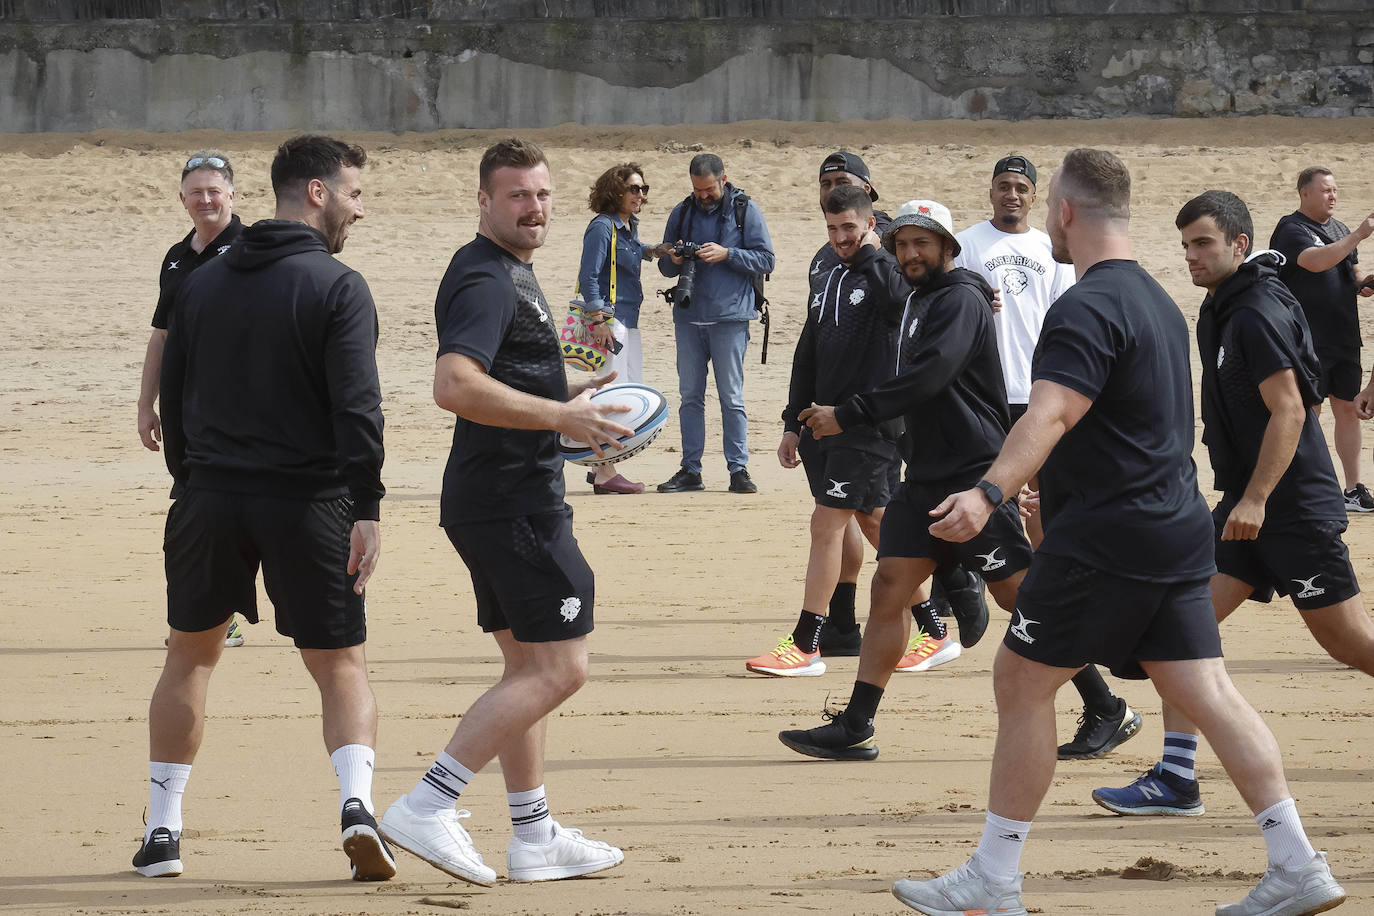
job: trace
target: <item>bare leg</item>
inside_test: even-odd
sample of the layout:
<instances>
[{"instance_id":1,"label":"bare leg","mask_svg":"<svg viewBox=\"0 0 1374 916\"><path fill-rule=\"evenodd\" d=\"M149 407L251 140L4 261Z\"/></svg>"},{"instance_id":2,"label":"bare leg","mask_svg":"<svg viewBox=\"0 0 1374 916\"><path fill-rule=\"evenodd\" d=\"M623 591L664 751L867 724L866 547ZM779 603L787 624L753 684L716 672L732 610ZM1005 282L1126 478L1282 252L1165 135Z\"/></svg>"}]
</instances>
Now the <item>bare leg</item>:
<instances>
[{"instance_id":1,"label":"bare leg","mask_svg":"<svg viewBox=\"0 0 1374 916\"><path fill-rule=\"evenodd\" d=\"M150 760L171 763L192 764L203 738L204 716L210 678L224 648L225 631L228 624L227 618L224 624L205 631L191 633L174 630L169 633L167 658L150 702L149 719Z\"/></svg>"},{"instance_id":2,"label":"bare leg","mask_svg":"<svg viewBox=\"0 0 1374 916\"><path fill-rule=\"evenodd\" d=\"M1360 418L1355 410L1353 402L1331 397L1334 447L1342 467L1346 490L1353 487L1362 480L1360 464L1361 436Z\"/></svg>"},{"instance_id":3,"label":"bare leg","mask_svg":"<svg viewBox=\"0 0 1374 916\"><path fill-rule=\"evenodd\" d=\"M1300 611L1309 631L1334 660L1374 676L1374 624L1365 608L1361 594L1347 600L1325 608Z\"/></svg>"},{"instance_id":4,"label":"bare leg","mask_svg":"<svg viewBox=\"0 0 1374 916\"><path fill-rule=\"evenodd\" d=\"M909 609L911 597L916 588L926 582L935 568L935 562L925 558L884 557L880 560L872 582L870 612L863 636L857 680L879 687L885 687L906 648L912 621Z\"/></svg>"},{"instance_id":5,"label":"bare leg","mask_svg":"<svg viewBox=\"0 0 1374 916\"><path fill-rule=\"evenodd\" d=\"M512 793L530 790L543 784L548 719L547 714L521 735L512 737L498 754L507 791ZM508 629L494 634L505 658L504 678L522 676L523 670L534 662L526 650L526 645L515 640Z\"/></svg>"},{"instance_id":6,"label":"bare leg","mask_svg":"<svg viewBox=\"0 0 1374 916\"><path fill-rule=\"evenodd\" d=\"M1054 702L1058 689L1073 676L1077 669L1051 667L1024 658L1004 646L999 646L994 665L994 685L998 714L998 730L992 765L988 810L1001 817L1022 821L1032 821L1051 782L1057 761L1056 728Z\"/></svg>"},{"instance_id":7,"label":"bare leg","mask_svg":"<svg viewBox=\"0 0 1374 916\"><path fill-rule=\"evenodd\" d=\"M828 603L838 582L842 580L843 556L849 529L857 530L853 510L816 505L810 521L810 547L802 608L811 613L826 617L829 608Z\"/></svg>"},{"instance_id":8,"label":"bare leg","mask_svg":"<svg viewBox=\"0 0 1374 916\"><path fill-rule=\"evenodd\" d=\"M1221 623L1253 593L1253 586L1240 580L1225 574L1217 573L1210 580L1212 602L1217 621ZM1198 735L1198 729L1183 713L1172 707L1167 701L1162 704L1164 731Z\"/></svg>"},{"instance_id":9,"label":"bare leg","mask_svg":"<svg viewBox=\"0 0 1374 916\"><path fill-rule=\"evenodd\" d=\"M861 521L855 516L845 528L844 535L842 557L838 581L851 583L856 582L864 559L864 544L865 536L876 548L877 540L876 528L870 537L866 531L861 529Z\"/></svg>"},{"instance_id":10,"label":"bare leg","mask_svg":"<svg viewBox=\"0 0 1374 916\"><path fill-rule=\"evenodd\" d=\"M318 686L321 696L324 743L329 754L346 745L357 744L375 748L377 732L377 709L375 697L368 681L365 651L365 644L341 649L301 649L302 660Z\"/></svg>"}]
</instances>

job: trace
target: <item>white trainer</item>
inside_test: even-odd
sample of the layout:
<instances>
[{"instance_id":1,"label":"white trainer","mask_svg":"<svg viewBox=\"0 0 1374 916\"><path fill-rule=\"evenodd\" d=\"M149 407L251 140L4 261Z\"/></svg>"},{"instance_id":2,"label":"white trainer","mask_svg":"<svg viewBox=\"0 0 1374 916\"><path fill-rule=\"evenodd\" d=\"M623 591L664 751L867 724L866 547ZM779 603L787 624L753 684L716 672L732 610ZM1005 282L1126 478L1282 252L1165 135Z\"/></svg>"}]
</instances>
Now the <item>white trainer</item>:
<instances>
[{"instance_id":1,"label":"white trainer","mask_svg":"<svg viewBox=\"0 0 1374 916\"><path fill-rule=\"evenodd\" d=\"M548 844L532 844L513 837L508 848L507 860L509 881L530 882L561 879L594 873L614 867L624 862L624 855L621 850L606 843L585 838L579 829L565 828L554 821L554 840Z\"/></svg>"},{"instance_id":2,"label":"white trainer","mask_svg":"<svg viewBox=\"0 0 1374 916\"><path fill-rule=\"evenodd\" d=\"M471 837L458 821L471 815L470 811L449 809L431 817L418 815L409 807L407 795L403 795L385 811L380 826L381 834L390 843L418 857L451 876L480 886L493 886L497 880L495 871L484 864L482 857L476 850Z\"/></svg>"},{"instance_id":3,"label":"white trainer","mask_svg":"<svg viewBox=\"0 0 1374 916\"><path fill-rule=\"evenodd\" d=\"M972 867L970 862L966 862L951 872L928 881L900 880L894 883L892 890L895 897L908 906L928 916L962 916L969 913L984 913L990 916L1027 916L1027 911L1021 903L1021 875L1017 876L1013 882L1002 886L993 885L986 877Z\"/></svg>"},{"instance_id":4,"label":"white trainer","mask_svg":"<svg viewBox=\"0 0 1374 916\"><path fill-rule=\"evenodd\" d=\"M1345 901L1346 893L1331 874L1324 852L1318 852L1311 860L1295 869L1280 869L1271 867L1247 897L1238 903L1221 905L1216 908L1216 916L1309 916L1331 910Z\"/></svg>"}]
</instances>

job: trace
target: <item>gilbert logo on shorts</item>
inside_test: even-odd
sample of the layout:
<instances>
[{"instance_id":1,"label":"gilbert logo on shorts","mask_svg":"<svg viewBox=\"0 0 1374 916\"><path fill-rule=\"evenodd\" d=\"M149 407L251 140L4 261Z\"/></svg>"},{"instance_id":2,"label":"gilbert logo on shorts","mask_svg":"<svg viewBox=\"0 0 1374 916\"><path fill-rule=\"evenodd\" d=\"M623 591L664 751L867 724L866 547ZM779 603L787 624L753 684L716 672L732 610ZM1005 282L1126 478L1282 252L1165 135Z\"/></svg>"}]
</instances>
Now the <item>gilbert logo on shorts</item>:
<instances>
[{"instance_id":1,"label":"gilbert logo on shorts","mask_svg":"<svg viewBox=\"0 0 1374 916\"><path fill-rule=\"evenodd\" d=\"M1319 574L1306 579L1293 579L1292 581L1298 585L1300 589L1293 597L1298 598L1303 598L1316 597L1325 594L1326 589L1315 585L1315 580L1321 575Z\"/></svg>"},{"instance_id":2,"label":"gilbert logo on shorts","mask_svg":"<svg viewBox=\"0 0 1374 916\"><path fill-rule=\"evenodd\" d=\"M1007 561L997 556L1002 547L998 547L988 554L981 554L977 555L983 562L982 571L986 572L1004 567Z\"/></svg>"},{"instance_id":3,"label":"gilbert logo on shorts","mask_svg":"<svg viewBox=\"0 0 1374 916\"><path fill-rule=\"evenodd\" d=\"M849 494L843 489L851 483L848 481L838 481L834 479L830 479L831 486L827 491L826 495L839 498L847 498Z\"/></svg>"},{"instance_id":4,"label":"gilbert logo on shorts","mask_svg":"<svg viewBox=\"0 0 1374 916\"><path fill-rule=\"evenodd\" d=\"M571 622L576 619L580 613L582 605L580 599L576 597L568 597L563 600L561 607L560 612L565 622Z\"/></svg>"},{"instance_id":5,"label":"gilbert logo on shorts","mask_svg":"<svg viewBox=\"0 0 1374 916\"><path fill-rule=\"evenodd\" d=\"M1028 645L1035 642L1036 638L1029 635L1028 628L1031 624L1038 624L1039 621L1032 620L1024 617L1018 608L1015 612L1017 622L1010 627L1009 632Z\"/></svg>"}]
</instances>

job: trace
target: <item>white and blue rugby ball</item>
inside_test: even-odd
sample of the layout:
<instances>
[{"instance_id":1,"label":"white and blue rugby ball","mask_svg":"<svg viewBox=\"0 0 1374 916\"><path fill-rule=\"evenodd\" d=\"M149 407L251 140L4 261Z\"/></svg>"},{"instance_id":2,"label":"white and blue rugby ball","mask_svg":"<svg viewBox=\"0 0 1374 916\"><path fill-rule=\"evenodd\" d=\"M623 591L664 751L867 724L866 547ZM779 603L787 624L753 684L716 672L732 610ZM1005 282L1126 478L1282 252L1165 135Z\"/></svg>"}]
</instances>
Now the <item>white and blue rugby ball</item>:
<instances>
[{"instance_id":1,"label":"white and blue rugby ball","mask_svg":"<svg viewBox=\"0 0 1374 916\"><path fill-rule=\"evenodd\" d=\"M661 392L649 386L637 383L619 383L604 387L591 394L591 400L597 404L608 403L630 407L628 411L609 415L616 422L635 431L631 436L619 438L624 448L603 447L604 457L598 457L588 444L560 433L559 442L560 452L566 460L584 466L593 467L616 463L634 456L649 446L665 426L668 418L668 402Z\"/></svg>"}]
</instances>

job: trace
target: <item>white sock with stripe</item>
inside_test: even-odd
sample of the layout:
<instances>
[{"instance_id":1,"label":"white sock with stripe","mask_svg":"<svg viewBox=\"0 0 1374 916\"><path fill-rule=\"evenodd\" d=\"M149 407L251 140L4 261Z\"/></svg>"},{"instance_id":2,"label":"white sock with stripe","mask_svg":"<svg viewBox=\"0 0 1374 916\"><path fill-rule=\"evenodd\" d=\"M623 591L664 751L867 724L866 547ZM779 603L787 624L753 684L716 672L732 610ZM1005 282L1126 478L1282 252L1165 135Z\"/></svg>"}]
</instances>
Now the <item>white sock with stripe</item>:
<instances>
[{"instance_id":1,"label":"white sock with stripe","mask_svg":"<svg viewBox=\"0 0 1374 916\"><path fill-rule=\"evenodd\" d=\"M413 812L421 816L434 816L447 809L453 809L461 793L467 786L475 774L446 752L441 752L430 769L408 796L408 803Z\"/></svg>"},{"instance_id":2,"label":"white sock with stripe","mask_svg":"<svg viewBox=\"0 0 1374 916\"><path fill-rule=\"evenodd\" d=\"M545 786L541 785L534 789L520 792L507 793L508 803L515 837L526 843L544 845L553 841L554 837L553 821L547 806Z\"/></svg>"}]
</instances>

